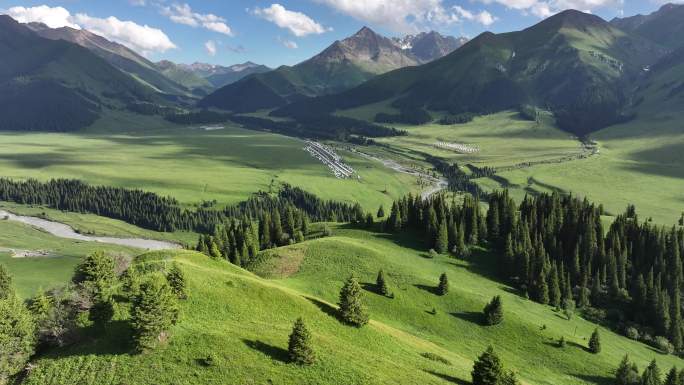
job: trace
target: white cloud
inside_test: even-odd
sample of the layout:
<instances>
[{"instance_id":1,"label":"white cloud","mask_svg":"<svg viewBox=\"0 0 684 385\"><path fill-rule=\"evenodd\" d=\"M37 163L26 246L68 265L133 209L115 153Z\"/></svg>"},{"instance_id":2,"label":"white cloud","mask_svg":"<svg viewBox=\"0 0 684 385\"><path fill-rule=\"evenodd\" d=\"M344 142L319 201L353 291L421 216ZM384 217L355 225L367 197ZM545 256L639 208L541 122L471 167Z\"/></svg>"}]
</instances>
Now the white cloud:
<instances>
[{"instance_id":1,"label":"white cloud","mask_svg":"<svg viewBox=\"0 0 684 385\"><path fill-rule=\"evenodd\" d=\"M51 7L44 5L33 7L28 8L20 6L10 8L5 12L20 23L39 22L45 24L51 28L69 27L77 29L81 27L72 22L70 12L66 9L62 7Z\"/></svg>"},{"instance_id":2,"label":"white cloud","mask_svg":"<svg viewBox=\"0 0 684 385\"><path fill-rule=\"evenodd\" d=\"M217 52L217 50L216 43L212 40L208 40L210 41L205 42L204 46L207 52L210 56L215 56Z\"/></svg>"},{"instance_id":3,"label":"white cloud","mask_svg":"<svg viewBox=\"0 0 684 385\"><path fill-rule=\"evenodd\" d=\"M548 17L561 11L568 9L574 9L586 12L590 12L596 9L602 8L613 7L620 8L624 4L624 0L478 0L485 4L498 3L510 9L518 10L525 14L532 14L538 17L543 18Z\"/></svg>"},{"instance_id":4,"label":"white cloud","mask_svg":"<svg viewBox=\"0 0 684 385\"><path fill-rule=\"evenodd\" d=\"M478 13L473 13L457 5L452 7L457 13L461 17L464 19L476 22L481 24L485 26L489 26L499 19L490 13L488 11L484 10Z\"/></svg>"},{"instance_id":5,"label":"white cloud","mask_svg":"<svg viewBox=\"0 0 684 385\"><path fill-rule=\"evenodd\" d=\"M230 27L226 24L226 20L219 16L212 14L202 14L194 12L189 4L174 4L170 6L162 6L161 8L162 14L166 16L175 23L187 25L193 27L201 27L216 32L230 36L234 36Z\"/></svg>"},{"instance_id":6,"label":"white cloud","mask_svg":"<svg viewBox=\"0 0 684 385\"><path fill-rule=\"evenodd\" d=\"M162 30L144 25L140 25L131 21L124 21L112 16L105 18L92 17L83 13L71 15L69 11L62 7L51 7L43 5L29 8L21 7L12 7L6 13L21 23L36 22L41 22L52 28L69 27L79 29L86 29L109 40L117 42L143 54L148 54L154 52L163 52L177 47Z\"/></svg>"},{"instance_id":7,"label":"white cloud","mask_svg":"<svg viewBox=\"0 0 684 385\"><path fill-rule=\"evenodd\" d=\"M389 28L396 32L413 32L432 27L448 26L459 21L459 17L456 12L445 7L442 0L313 0L319 3L325 4L334 9L364 22Z\"/></svg>"},{"instance_id":8,"label":"white cloud","mask_svg":"<svg viewBox=\"0 0 684 385\"><path fill-rule=\"evenodd\" d=\"M286 8L281 5L276 3L267 8L256 8L252 10L253 14L271 22L281 28L288 29L294 36L301 37L313 34L321 34L326 32L326 28L312 19L304 13L287 10Z\"/></svg>"},{"instance_id":9,"label":"white cloud","mask_svg":"<svg viewBox=\"0 0 684 385\"><path fill-rule=\"evenodd\" d=\"M285 39L278 37L278 41L284 46L289 49L297 49L298 47L297 43L291 40Z\"/></svg>"}]
</instances>

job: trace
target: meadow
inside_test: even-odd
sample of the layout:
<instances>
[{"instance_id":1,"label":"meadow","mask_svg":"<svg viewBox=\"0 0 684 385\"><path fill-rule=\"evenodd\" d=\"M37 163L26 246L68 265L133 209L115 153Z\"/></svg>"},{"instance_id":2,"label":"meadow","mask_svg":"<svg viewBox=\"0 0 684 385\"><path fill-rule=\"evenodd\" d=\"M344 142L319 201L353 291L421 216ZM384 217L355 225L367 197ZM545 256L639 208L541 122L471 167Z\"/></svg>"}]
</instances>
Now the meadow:
<instances>
[{"instance_id":1,"label":"meadow","mask_svg":"<svg viewBox=\"0 0 684 385\"><path fill-rule=\"evenodd\" d=\"M41 288L45 290L66 284L72 275L76 264L86 255L98 250L105 250L110 253L133 256L139 254L140 250L119 246L77 241L58 238L29 226L5 220L0 220L0 263L6 267L13 278L13 282L19 296L23 298L28 298L36 293ZM22 251L47 251L47 256L15 258L10 250Z\"/></svg>"},{"instance_id":2,"label":"meadow","mask_svg":"<svg viewBox=\"0 0 684 385\"><path fill-rule=\"evenodd\" d=\"M134 119L122 113L109 119L104 119L90 130L76 133L0 133L0 175L15 179L36 178L42 180L53 178L77 178L93 184L138 188L174 197L187 206L215 200L220 205L232 204L247 199L253 192L275 190L280 183L289 183L328 199L360 203L369 210L375 210L381 204L390 204L392 199L418 189L415 178L393 172L376 163L359 157L345 160L358 171L360 179L337 180L323 164L304 151L304 143L299 139L261 132L249 131L228 123L224 129L208 131L197 128L179 126L157 119L146 117Z\"/></svg>"},{"instance_id":3,"label":"meadow","mask_svg":"<svg viewBox=\"0 0 684 385\"><path fill-rule=\"evenodd\" d=\"M476 252L469 262L442 256L426 259L420 240L404 235L397 237L332 225L333 236L266 252L272 257L256 269L257 275L193 252L157 252L146 257L163 263L178 262L187 276L189 298L182 302L181 321L173 329L169 345L144 355L130 355L125 309L120 309L106 336L89 340L65 350L49 351L37 360L24 384L119 384L124 379L128 385L147 384L151 377L159 383L180 384L387 384L468 384L474 359L490 344L494 346L507 368L515 370L524 385L552 385L611 384L613 371L626 351L642 370L653 357L663 369L676 365L684 368L684 361L676 357L663 355L644 345L600 328L603 350L595 356L586 351L587 339L596 326L576 316L569 321L550 307L537 304L521 297L510 287L494 279L491 255L483 251ZM358 329L340 324L335 315L335 303L343 280L353 272L366 288L364 295L372 320L368 326ZM287 363L287 338L294 320L301 315L312 332L317 361L313 366L303 368ZM494 295L502 295L505 315L503 323L494 327L482 326L480 317L483 306ZM374 294L370 284L381 267L385 271L394 300ZM447 272L451 283L449 295L437 297L432 290L441 272ZM568 342L562 349L556 345L561 336Z\"/></svg>"}]
</instances>

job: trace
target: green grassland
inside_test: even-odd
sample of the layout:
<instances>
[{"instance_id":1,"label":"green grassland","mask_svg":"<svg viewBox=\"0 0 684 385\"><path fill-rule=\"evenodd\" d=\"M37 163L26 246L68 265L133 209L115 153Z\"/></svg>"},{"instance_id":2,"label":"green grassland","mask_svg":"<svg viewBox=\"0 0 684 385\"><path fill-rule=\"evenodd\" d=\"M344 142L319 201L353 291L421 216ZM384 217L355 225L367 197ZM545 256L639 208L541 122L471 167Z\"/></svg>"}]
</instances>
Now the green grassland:
<instances>
[{"instance_id":1,"label":"green grassland","mask_svg":"<svg viewBox=\"0 0 684 385\"><path fill-rule=\"evenodd\" d=\"M379 139L382 143L387 144L405 154L420 152L433 155L463 165L469 163L479 166L499 167L510 166L525 162L536 162L557 159L581 152L579 142L568 134L559 130L546 122L539 123L521 119L516 112L509 111L474 118L472 122L459 125L447 125L431 124L419 126L401 126L408 132L407 136ZM472 154L462 154L455 151L436 148L435 144L439 141L463 144L479 147L479 151Z\"/></svg>"},{"instance_id":2,"label":"green grassland","mask_svg":"<svg viewBox=\"0 0 684 385\"><path fill-rule=\"evenodd\" d=\"M6 266L13 279L14 285L19 295L24 298L30 297L40 288L47 289L65 284L71 278L75 266L83 256L98 250L106 251L114 254L129 255L137 255L141 251L134 249L120 246L63 239L19 223L4 220L0 220L0 263ZM47 251L49 256L16 258L6 249L29 251Z\"/></svg>"},{"instance_id":3,"label":"green grassland","mask_svg":"<svg viewBox=\"0 0 684 385\"><path fill-rule=\"evenodd\" d=\"M268 190L281 182L287 182L317 194L322 198L350 202L359 202L369 210L375 210L381 203L390 204L392 199L417 189L414 178L392 172L373 162L360 158L349 158L349 163L358 170L361 179L337 180L324 165L303 150L304 144L297 139L274 134L250 131L231 125L222 130L208 131L177 126L144 116L138 123L122 114L114 119L105 119L90 131L70 134L50 133L0 133L0 175L16 179L35 178L43 180L60 177L81 179L90 183L143 189L174 197L186 205L216 199L220 205L239 202L258 190Z\"/></svg>"},{"instance_id":4,"label":"green grassland","mask_svg":"<svg viewBox=\"0 0 684 385\"><path fill-rule=\"evenodd\" d=\"M148 258L167 264L172 259L179 263L188 280L189 298L183 302L180 324L173 328L170 344L142 356L130 355L129 332L124 322L127 311L121 306L106 336L84 342L65 350L47 352L34 362L35 366L24 384L149 384L152 377L157 384L460 384L469 383L472 361L490 344L495 346L506 366L516 371L524 384L610 384L613 370L626 352L643 368L654 357L662 368L684 364L679 358L659 354L646 346L601 329L603 351L595 356L583 349L595 325L575 317L569 322L552 309L521 298L509 287L490 278L493 271L490 255L477 251L470 262L440 256L433 259L425 258L419 240L333 226L334 236L266 252L274 257L256 269L258 276L221 261L213 260L193 252L160 252L149 254ZM358 329L342 325L334 315L338 292L344 278L353 272L367 288L381 267L396 298L388 299L366 290L365 297L372 320L366 328ZM302 368L286 363L287 338L294 320L302 315L312 332L318 360L314 366ZM491 327L481 326L479 315L483 306L494 295L502 295L506 317L501 325ZM447 296L437 297L431 290L442 271L449 275L451 290ZM430 352L446 360L448 364L430 360L420 355ZM555 341L562 336L569 342L564 348L557 347ZM211 355L213 365L206 365L203 360Z\"/></svg>"},{"instance_id":5,"label":"green grassland","mask_svg":"<svg viewBox=\"0 0 684 385\"><path fill-rule=\"evenodd\" d=\"M639 213L645 217L652 217L656 222L671 225L677 221L684 210L684 133L681 126L682 115L676 114L647 120L640 119L621 125L610 127L591 136L600 144L600 155L585 159L565 163L538 165L534 167L505 172L498 174L515 187L518 197L527 191L546 191L557 189L587 197L591 200L603 204L610 213L615 214L621 213L628 204L635 204ZM483 185L493 188L501 186L497 181L483 181Z\"/></svg>"}]
</instances>

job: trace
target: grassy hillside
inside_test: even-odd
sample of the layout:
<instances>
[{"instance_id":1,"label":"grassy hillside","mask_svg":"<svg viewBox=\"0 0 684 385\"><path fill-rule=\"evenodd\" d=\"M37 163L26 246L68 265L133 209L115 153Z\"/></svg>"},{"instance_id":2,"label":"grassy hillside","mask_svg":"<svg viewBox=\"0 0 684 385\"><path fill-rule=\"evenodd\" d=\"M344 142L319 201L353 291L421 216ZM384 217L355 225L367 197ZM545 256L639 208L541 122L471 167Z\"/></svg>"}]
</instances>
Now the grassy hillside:
<instances>
[{"instance_id":1,"label":"grassy hillside","mask_svg":"<svg viewBox=\"0 0 684 385\"><path fill-rule=\"evenodd\" d=\"M406 237L398 238L335 226L333 236L267 252L275 257L256 269L262 277L192 252L150 253L143 259L164 264L173 260L180 264L188 280L189 298L182 303L182 315L168 346L142 356L129 355L128 330L123 322L113 322L106 336L60 351L48 351L38 359L24 384L147 384L152 377L159 383L190 384L387 384L428 384L469 383L472 360L489 344L494 345L507 366L517 371L524 384L610 384L613 370L626 351L642 368L654 357L662 367L683 366L684 361L673 357L660 355L649 348L602 329L603 352L594 356L583 348L595 326L576 317L569 322L548 307L535 304L517 296L512 289L488 277L492 271L487 254L479 252L468 262L442 257L428 260L420 249L421 241ZM342 325L334 316L334 304L343 279L352 272L365 284L373 281L380 268L384 269L396 299L383 298L367 290L365 297L372 319L371 324L361 330ZM294 320L302 315L312 331L318 362L311 367L301 368L286 363L287 338ZM486 327L480 324L479 312L492 295L502 295L506 319L500 326ZM431 290L441 272L448 272L452 290L445 298L434 295ZM424 358L426 352L448 360L448 364ZM559 349L554 342L563 335L569 344ZM125 308L118 308L116 319L123 320L127 317ZM206 365L206 357L212 357L212 364Z\"/></svg>"}]
</instances>

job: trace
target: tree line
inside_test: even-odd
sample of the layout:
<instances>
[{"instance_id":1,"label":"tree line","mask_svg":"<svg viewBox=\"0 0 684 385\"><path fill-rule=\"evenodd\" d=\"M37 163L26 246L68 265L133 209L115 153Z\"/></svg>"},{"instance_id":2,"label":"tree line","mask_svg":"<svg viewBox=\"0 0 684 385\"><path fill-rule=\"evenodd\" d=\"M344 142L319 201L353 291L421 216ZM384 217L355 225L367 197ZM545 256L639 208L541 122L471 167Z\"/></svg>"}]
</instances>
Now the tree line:
<instances>
[{"instance_id":1,"label":"tree line","mask_svg":"<svg viewBox=\"0 0 684 385\"><path fill-rule=\"evenodd\" d=\"M301 210L311 221L350 222L359 216L359 206L321 199L296 187L284 185L275 196L262 192L255 194L247 200L238 204L220 209L201 207L193 210L181 207L177 200L141 190L106 186L92 186L78 180L68 179L54 179L44 183L33 179L22 181L0 178L0 200L26 204L43 205L59 210L92 214L120 220L144 228L161 232L188 231L210 234L219 226L233 218L261 218L264 211L282 210L285 206L292 206Z\"/></svg>"}]
</instances>

